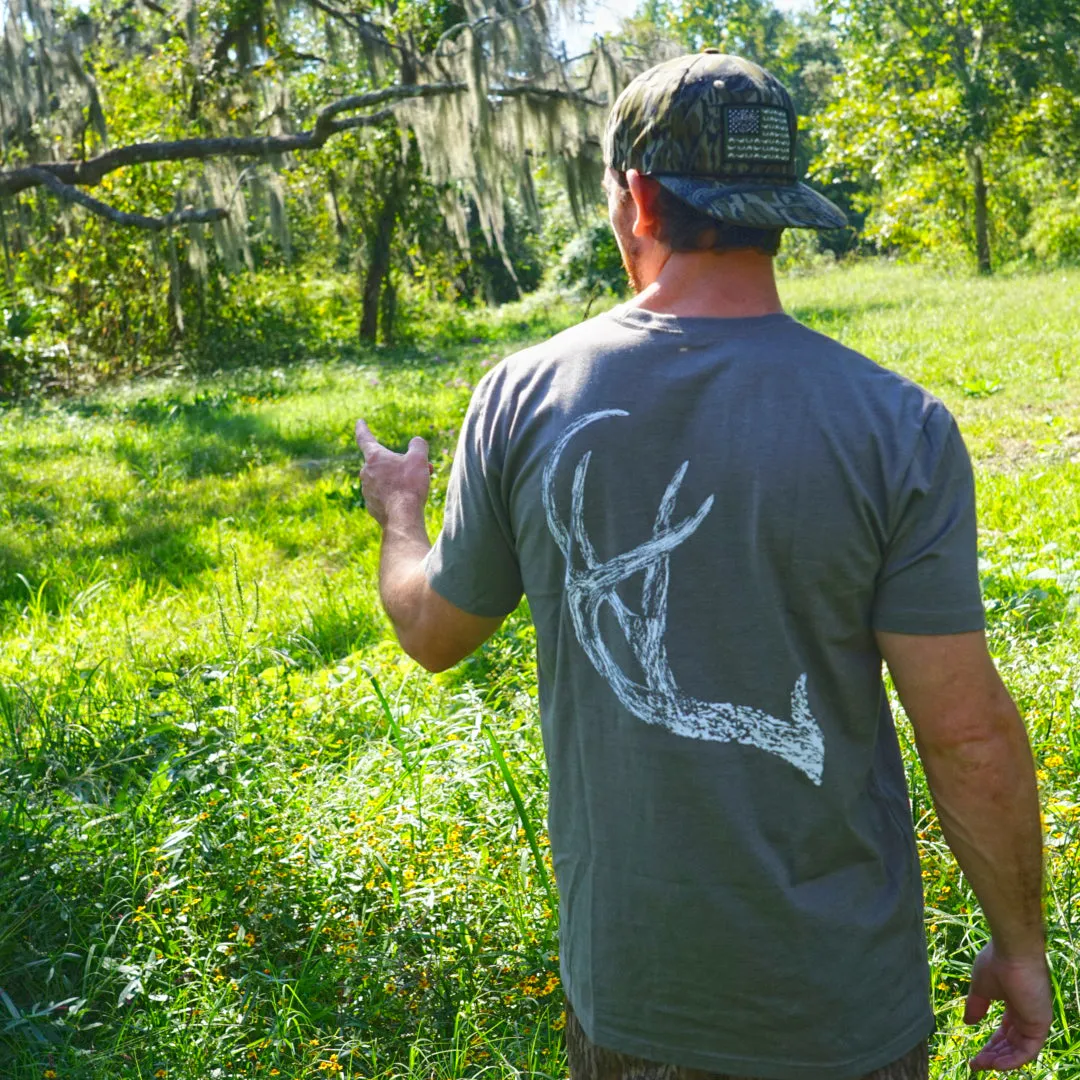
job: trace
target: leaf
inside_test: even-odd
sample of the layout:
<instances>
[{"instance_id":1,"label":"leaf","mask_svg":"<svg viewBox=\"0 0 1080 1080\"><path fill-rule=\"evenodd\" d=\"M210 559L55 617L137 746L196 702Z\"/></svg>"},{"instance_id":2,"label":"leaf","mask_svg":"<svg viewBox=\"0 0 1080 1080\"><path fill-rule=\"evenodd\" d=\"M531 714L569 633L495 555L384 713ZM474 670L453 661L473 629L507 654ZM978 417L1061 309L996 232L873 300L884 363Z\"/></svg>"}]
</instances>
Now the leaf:
<instances>
[{"instance_id":1,"label":"leaf","mask_svg":"<svg viewBox=\"0 0 1080 1080\"><path fill-rule=\"evenodd\" d=\"M961 384L961 389L966 396L974 398L985 398L998 393L1005 388L1000 381L979 378L967 381Z\"/></svg>"},{"instance_id":2,"label":"leaf","mask_svg":"<svg viewBox=\"0 0 1080 1080\"><path fill-rule=\"evenodd\" d=\"M194 826L185 826L169 835L160 846L160 851L164 851L179 847L191 836L194 830Z\"/></svg>"},{"instance_id":3,"label":"leaf","mask_svg":"<svg viewBox=\"0 0 1080 1080\"><path fill-rule=\"evenodd\" d=\"M143 990L141 978L137 976L128 982L120 993L117 1004L121 1007L125 1005Z\"/></svg>"},{"instance_id":4,"label":"leaf","mask_svg":"<svg viewBox=\"0 0 1080 1080\"><path fill-rule=\"evenodd\" d=\"M179 876L174 876L169 879L157 885L147 894L146 899L148 901L152 898L162 893L173 890L179 885L183 883L185 879Z\"/></svg>"},{"instance_id":5,"label":"leaf","mask_svg":"<svg viewBox=\"0 0 1080 1080\"><path fill-rule=\"evenodd\" d=\"M512 772L495 735L491 728L485 725L485 732L491 745L493 757L500 771L525 833L533 855L538 875L548 897L549 907L552 913L558 911L558 903L550 883L534 827L528 815Z\"/></svg>"},{"instance_id":6,"label":"leaf","mask_svg":"<svg viewBox=\"0 0 1080 1080\"><path fill-rule=\"evenodd\" d=\"M382 689L376 676L369 670L365 669L367 675L377 697L391 733L391 739L401 755L403 767L408 771L409 765L401 727Z\"/></svg>"},{"instance_id":7,"label":"leaf","mask_svg":"<svg viewBox=\"0 0 1080 1080\"><path fill-rule=\"evenodd\" d=\"M14 1020L18 1021L22 1019L22 1014L4 989L0 988L0 999L3 1003Z\"/></svg>"}]
</instances>

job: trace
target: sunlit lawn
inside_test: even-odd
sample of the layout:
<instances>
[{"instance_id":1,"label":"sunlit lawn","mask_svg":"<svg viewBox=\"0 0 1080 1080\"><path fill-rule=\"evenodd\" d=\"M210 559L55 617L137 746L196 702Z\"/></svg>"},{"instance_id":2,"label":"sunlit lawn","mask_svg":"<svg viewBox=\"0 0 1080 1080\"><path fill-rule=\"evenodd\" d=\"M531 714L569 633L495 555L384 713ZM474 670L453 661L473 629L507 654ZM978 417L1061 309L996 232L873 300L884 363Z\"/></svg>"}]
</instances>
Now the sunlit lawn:
<instances>
[{"instance_id":1,"label":"sunlit lawn","mask_svg":"<svg viewBox=\"0 0 1080 1080\"><path fill-rule=\"evenodd\" d=\"M475 380L502 354L575 320L579 307L535 304L529 312L506 310L466 346L372 354L366 366L303 366L133 387L82 400L0 413L0 1077L126 1078L563 1076L556 932L543 821L546 791L536 714L531 629L523 611L473 660L435 679L400 657L377 606L375 528L357 507L352 422L361 413L391 445L424 433L439 469L431 523L436 526L456 428ZM783 292L793 314L927 385L953 408L973 450L979 478L984 583L996 655L1028 718L1041 770L1049 841L1051 943L1059 998L1053 1045L1030 1076L1080 1077L1080 984L1073 933L1080 909L1074 894L1080 753L1071 713L1080 707L1077 613L1080 601L1080 273L979 281L895 267L864 267L786 281ZM936 830L919 769L912 764L913 799L923 853L938 1020L934 1076L960 1078L977 1039L959 1023L968 966L985 930Z\"/></svg>"}]
</instances>

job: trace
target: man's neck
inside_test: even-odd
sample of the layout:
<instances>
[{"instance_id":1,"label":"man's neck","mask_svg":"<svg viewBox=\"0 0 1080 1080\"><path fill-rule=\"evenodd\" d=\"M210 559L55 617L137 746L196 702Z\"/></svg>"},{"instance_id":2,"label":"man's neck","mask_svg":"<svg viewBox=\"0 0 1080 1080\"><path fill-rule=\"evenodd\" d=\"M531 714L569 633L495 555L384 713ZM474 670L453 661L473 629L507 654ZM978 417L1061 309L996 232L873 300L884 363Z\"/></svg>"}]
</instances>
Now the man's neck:
<instances>
[{"instance_id":1,"label":"man's neck","mask_svg":"<svg viewBox=\"0 0 1080 1080\"><path fill-rule=\"evenodd\" d=\"M658 313L687 317L740 318L781 313L783 308L777 291L772 257L750 250L727 252L689 252L669 253L649 275L653 281L630 301L631 305Z\"/></svg>"}]
</instances>

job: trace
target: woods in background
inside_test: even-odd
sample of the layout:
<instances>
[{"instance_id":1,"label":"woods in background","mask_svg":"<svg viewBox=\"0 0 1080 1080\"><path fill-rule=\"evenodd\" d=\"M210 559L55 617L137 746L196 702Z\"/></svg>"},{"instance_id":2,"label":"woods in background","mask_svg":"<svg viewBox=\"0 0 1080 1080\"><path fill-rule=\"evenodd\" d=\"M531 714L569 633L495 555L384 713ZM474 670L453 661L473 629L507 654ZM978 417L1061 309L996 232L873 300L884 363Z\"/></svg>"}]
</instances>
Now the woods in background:
<instances>
[{"instance_id":1,"label":"woods in background","mask_svg":"<svg viewBox=\"0 0 1080 1080\"><path fill-rule=\"evenodd\" d=\"M272 364L323 348L406 341L461 306L512 301L549 279L589 294L620 286L621 268L600 216L600 132L613 95L639 70L674 53L715 45L766 65L791 88L805 133L801 153L810 180L848 210L853 228L823 240L825 253L889 254L995 269L1080 261L1080 61L1080 0L823 0L819 9L786 14L767 0L645 0L635 17L580 56L568 56L550 5L416 0L364 3L300 0L294 5L247 0L199 2L2 0L0 15L0 394L71 381L73 372L154 370L195 363L216 366L255 357ZM788 259L819 259L823 252L804 242Z\"/></svg>"}]
</instances>

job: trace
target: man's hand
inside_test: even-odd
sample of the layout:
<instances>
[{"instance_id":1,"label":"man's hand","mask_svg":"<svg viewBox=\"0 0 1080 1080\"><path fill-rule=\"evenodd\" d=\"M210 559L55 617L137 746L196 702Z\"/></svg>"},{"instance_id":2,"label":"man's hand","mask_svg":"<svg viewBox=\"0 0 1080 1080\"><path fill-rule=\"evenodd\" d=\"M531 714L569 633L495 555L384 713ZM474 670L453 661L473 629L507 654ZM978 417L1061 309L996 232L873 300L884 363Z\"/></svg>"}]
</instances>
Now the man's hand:
<instances>
[{"instance_id":1,"label":"man's hand","mask_svg":"<svg viewBox=\"0 0 1080 1080\"><path fill-rule=\"evenodd\" d=\"M986 1015L992 1000L1004 1000L1006 1007L1000 1025L985 1046L969 1063L973 1070L1009 1070L1025 1065L1037 1057L1048 1036L1053 1014L1049 976L1043 953L1023 958L1006 958L997 954L992 943L979 953L974 965L964 1018L966 1024L976 1024Z\"/></svg>"},{"instance_id":2,"label":"man's hand","mask_svg":"<svg viewBox=\"0 0 1080 1080\"><path fill-rule=\"evenodd\" d=\"M366 461L360 473L362 493L368 510L381 527L386 528L391 514L400 506L412 515L426 503L433 467L428 460L428 446L424 439L417 437L411 438L406 454L398 454L380 445L364 420L360 418L356 425L356 441Z\"/></svg>"},{"instance_id":3,"label":"man's hand","mask_svg":"<svg viewBox=\"0 0 1080 1080\"><path fill-rule=\"evenodd\" d=\"M469 614L450 603L428 585L423 563L431 547L425 528L424 509L433 468L429 463L427 443L420 437L412 438L406 454L397 454L379 444L363 419L356 424L356 440L366 460L360 476L366 507L383 529L380 560L380 595L403 649L430 671L441 671L461 660L495 632L503 620Z\"/></svg>"}]
</instances>

